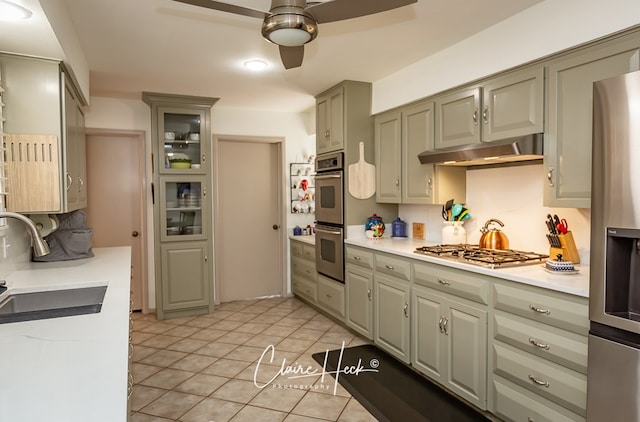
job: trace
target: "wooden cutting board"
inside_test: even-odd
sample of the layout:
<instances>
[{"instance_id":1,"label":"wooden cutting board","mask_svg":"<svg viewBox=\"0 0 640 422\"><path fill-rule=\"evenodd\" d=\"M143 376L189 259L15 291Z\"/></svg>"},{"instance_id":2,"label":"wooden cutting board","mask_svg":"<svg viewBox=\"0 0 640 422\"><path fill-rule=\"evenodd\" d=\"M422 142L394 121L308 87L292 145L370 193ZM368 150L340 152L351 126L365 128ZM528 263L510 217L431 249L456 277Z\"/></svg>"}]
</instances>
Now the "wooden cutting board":
<instances>
[{"instance_id":1,"label":"wooden cutting board","mask_svg":"<svg viewBox=\"0 0 640 422\"><path fill-rule=\"evenodd\" d=\"M359 142L359 161L348 166L348 192L354 197L358 199L366 199L372 197L375 193L376 189L375 176L375 166L365 161L364 156L364 142Z\"/></svg>"}]
</instances>

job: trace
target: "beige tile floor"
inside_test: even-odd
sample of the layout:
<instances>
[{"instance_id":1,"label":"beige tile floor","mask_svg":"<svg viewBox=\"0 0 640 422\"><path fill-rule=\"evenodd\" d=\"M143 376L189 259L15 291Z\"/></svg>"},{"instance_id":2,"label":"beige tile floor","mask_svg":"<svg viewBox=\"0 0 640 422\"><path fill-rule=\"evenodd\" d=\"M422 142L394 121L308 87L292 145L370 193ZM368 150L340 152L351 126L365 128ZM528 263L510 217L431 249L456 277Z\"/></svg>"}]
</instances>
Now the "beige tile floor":
<instances>
[{"instance_id":1,"label":"beige tile floor","mask_svg":"<svg viewBox=\"0 0 640 422\"><path fill-rule=\"evenodd\" d=\"M226 303L216 307L214 314L159 321L154 314L134 313L133 334L134 350L132 368L134 383L131 405L133 422L165 422L169 421L192 422L267 422L274 421L300 422L323 421L366 422L377 420L328 375L322 380L320 375L323 369L310 357L313 353L336 349L344 342L347 347L367 342L295 298L274 298ZM286 368L294 369L311 367L317 371L316 375L293 379L290 374L279 374L284 359ZM270 361L272 346L275 358Z\"/></svg>"}]
</instances>

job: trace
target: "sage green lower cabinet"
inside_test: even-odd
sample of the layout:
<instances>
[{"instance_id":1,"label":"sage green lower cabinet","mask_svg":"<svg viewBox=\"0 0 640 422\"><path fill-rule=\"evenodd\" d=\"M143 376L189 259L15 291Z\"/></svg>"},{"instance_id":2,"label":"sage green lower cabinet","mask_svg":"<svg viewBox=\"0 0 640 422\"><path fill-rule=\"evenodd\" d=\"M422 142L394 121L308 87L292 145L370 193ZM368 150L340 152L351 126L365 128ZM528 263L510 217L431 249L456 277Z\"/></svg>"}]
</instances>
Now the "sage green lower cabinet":
<instances>
[{"instance_id":1,"label":"sage green lower cabinet","mask_svg":"<svg viewBox=\"0 0 640 422\"><path fill-rule=\"evenodd\" d=\"M415 262L413 266L412 309L412 364L416 369L481 409L486 409L487 351L487 325L490 285L494 282L492 278L470 272L434 264Z\"/></svg>"},{"instance_id":2,"label":"sage green lower cabinet","mask_svg":"<svg viewBox=\"0 0 640 422\"><path fill-rule=\"evenodd\" d=\"M373 282L374 254L370 251L349 245L345 246L345 288L346 298L345 321L348 326L369 340L373 340Z\"/></svg>"},{"instance_id":3,"label":"sage green lower cabinet","mask_svg":"<svg viewBox=\"0 0 640 422\"><path fill-rule=\"evenodd\" d=\"M588 309L588 299L571 295L530 286L496 280L492 288L493 307L489 325L489 386L488 407L493 414L507 421L533 420L538 421L585 421L586 413Z\"/></svg>"},{"instance_id":4,"label":"sage green lower cabinet","mask_svg":"<svg viewBox=\"0 0 640 422\"><path fill-rule=\"evenodd\" d=\"M344 322L345 310L345 285L318 273L317 282L318 283L317 290L317 304L325 311L339 320Z\"/></svg>"},{"instance_id":5,"label":"sage green lower cabinet","mask_svg":"<svg viewBox=\"0 0 640 422\"><path fill-rule=\"evenodd\" d=\"M291 240L290 246L291 258L291 282L292 292L296 295L303 298L308 301L315 304L317 300L317 274L315 266L315 246L303 242Z\"/></svg>"},{"instance_id":6,"label":"sage green lower cabinet","mask_svg":"<svg viewBox=\"0 0 640 422\"><path fill-rule=\"evenodd\" d=\"M200 242L185 242L165 243L160 245L161 257L161 263L162 309L165 316L179 316L201 314L205 314L210 312L211 297L209 277L208 248L208 241Z\"/></svg>"},{"instance_id":7,"label":"sage green lower cabinet","mask_svg":"<svg viewBox=\"0 0 640 422\"><path fill-rule=\"evenodd\" d=\"M409 317L410 287L409 282L375 272L373 281L374 289L374 342L378 346L403 362L410 363L410 321Z\"/></svg>"},{"instance_id":8,"label":"sage green lower cabinet","mask_svg":"<svg viewBox=\"0 0 640 422\"><path fill-rule=\"evenodd\" d=\"M372 271L368 271L352 266L347 265L345 272L346 310L345 320L347 325L368 339L373 340L373 276Z\"/></svg>"}]
</instances>

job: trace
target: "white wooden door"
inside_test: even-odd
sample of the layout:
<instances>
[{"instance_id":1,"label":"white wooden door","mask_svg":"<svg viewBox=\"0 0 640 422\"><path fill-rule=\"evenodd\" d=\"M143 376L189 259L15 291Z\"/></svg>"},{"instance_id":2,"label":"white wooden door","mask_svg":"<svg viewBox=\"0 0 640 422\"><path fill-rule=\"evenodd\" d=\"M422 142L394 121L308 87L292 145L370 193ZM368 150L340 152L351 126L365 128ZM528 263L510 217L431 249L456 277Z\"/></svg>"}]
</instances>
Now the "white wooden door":
<instances>
[{"instance_id":1,"label":"white wooden door","mask_svg":"<svg viewBox=\"0 0 640 422\"><path fill-rule=\"evenodd\" d=\"M132 310L146 309L145 291L146 264L144 260L145 240L144 229L145 225L144 150L144 132L101 131L87 129L87 200L88 204L86 209L88 226L93 228L93 247L132 246L132 274L131 278Z\"/></svg>"},{"instance_id":2,"label":"white wooden door","mask_svg":"<svg viewBox=\"0 0 640 422\"><path fill-rule=\"evenodd\" d=\"M216 302L226 302L243 299L282 295L284 291L284 238L287 229L282 227L284 203L283 195L282 140L244 137L219 137L214 140L214 184L216 188L216 196L214 200L214 247L217 296Z\"/></svg>"}]
</instances>

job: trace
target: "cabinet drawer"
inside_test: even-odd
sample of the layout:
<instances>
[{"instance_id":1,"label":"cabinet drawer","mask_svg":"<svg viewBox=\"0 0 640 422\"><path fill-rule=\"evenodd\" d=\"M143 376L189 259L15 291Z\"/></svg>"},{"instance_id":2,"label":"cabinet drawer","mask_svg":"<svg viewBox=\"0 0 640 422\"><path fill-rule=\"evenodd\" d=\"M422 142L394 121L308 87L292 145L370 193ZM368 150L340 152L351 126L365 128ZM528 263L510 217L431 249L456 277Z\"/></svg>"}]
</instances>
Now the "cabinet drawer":
<instances>
[{"instance_id":1,"label":"cabinet drawer","mask_svg":"<svg viewBox=\"0 0 640 422\"><path fill-rule=\"evenodd\" d=\"M587 373L587 337L505 313L496 310L493 320L493 338L523 350L585 374Z\"/></svg>"},{"instance_id":2,"label":"cabinet drawer","mask_svg":"<svg viewBox=\"0 0 640 422\"><path fill-rule=\"evenodd\" d=\"M499 343L494 342L492 356L493 360L494 374L499 375L568 409L583 416L586 416L586 392L587 384L586 376L577 372L545 360L541 358L521 351Z\"/></svg>"},{"instance_id":3,"label":"cabinet drawer","mask_svg":"<svg viewBox=\"0 0 640 422\"><path fill-rule=\"evenodd\" d=\"M292 279L292 289L294 294L302 296L310 301L315 303L317 299L317 288L316 283L303 278L294 276Z\"/></svg>"},{"instance_id":4,"label":"cabinet drawer","mask_svg":"<svg viewBox=\"0 0 640 422\"><path fill-rule=\"evenodd\" d=\"M432 288L481 303L488 304L490 283L487 279L479 275L447 268L443 266L418 263L414 263L414 282L421 285Z\"/></svg>"},{"instance_id":5,"label":"cabinet drawer","mask_svg":"<svg viewBox=\"0 0 640 422\"><path fill-rule=\"evenodd\" d=\"M388 255L376 254L375 257L375 270L384 273L406 280L411 280L411 266L410 262L395 258Z\"/></svg>"},{"instance_id":6,"label":"cabinet drawer","mask_svg":"<svg viewBox=\"0 0 640 422\"><path fill-rule=\"evenodd\" d=\"M347 247L346 252L346 257L345 264L352 264L360 266L364 268L370 269L374 269L374 257L373 253L360 248Z\"/></svg>"},{"instance_id":7,"label":"cabinet drawer","mask_svg":"<svg viewBox=\"0 0 640 422\"><path fill-rule=\"evenodd\" d=\"M493 401L490 406L493 414L506 421L525 421L548 422L575 422L579 421L583 422L587 419L547 401L538 396L511 383L499 377L495 377L491 385Z\"/></svg>"},{"instance_id":8,"label":"cabinet drawer","mask_svg":"<svg viewBox=\"0 0 640 422\"><path fill-rule=\"evenodd\" d=\"M308 260L315 262L315 246L310 245L306 244L302 244L302 249L303 257Z\"/></svg>"},{"instance_id":9,"label":"cabinet drawer","mask_svg":"<svg viewBox=\"0 0 640 422\"><path fill-rule=\"evenodd\" d=\"M318 292L317 300L326 310L343 318L345 314L345 298L344 285L324 277L320 276L317 283L317 294Z\"/></svg>"},{"instance_id":10,"label":"cabinet drawer","mask_svg":"<svg viewBox=\"0 0 640 422\"><path fill-rule=\"evenodd\" d=\"M299 257L304 258L303 248L303 244L301 242L295 241L291 241L290 243L290 247L291 255Z\"/></svg>"},{"instance_id":11,"label":"cabinet drawer","mask_svg":"<svg viewBox=\"0 0 640 422\"><path fill-rule=\"evenodd\" d=\"M549 290L532 288L528 286L518 285L510 286L495 283L493 288L494 302L494 308L499 309L547 324L562 328L586 336L589 328L588 307L587 299L568 295Z\"/></svg>"},{"instance_id":12,"label":"cabinet drawer","mask_svg":"<svg viewBox=\"0 0 640 422\"><path fill-rule=\"evenodd\" d=\"M293 256L295 257L291 257L291 265L292 273L299 275L308 279L311 281L315 281L317 275L315 265L315 263Z\"/></svg>"}]
</instances>

